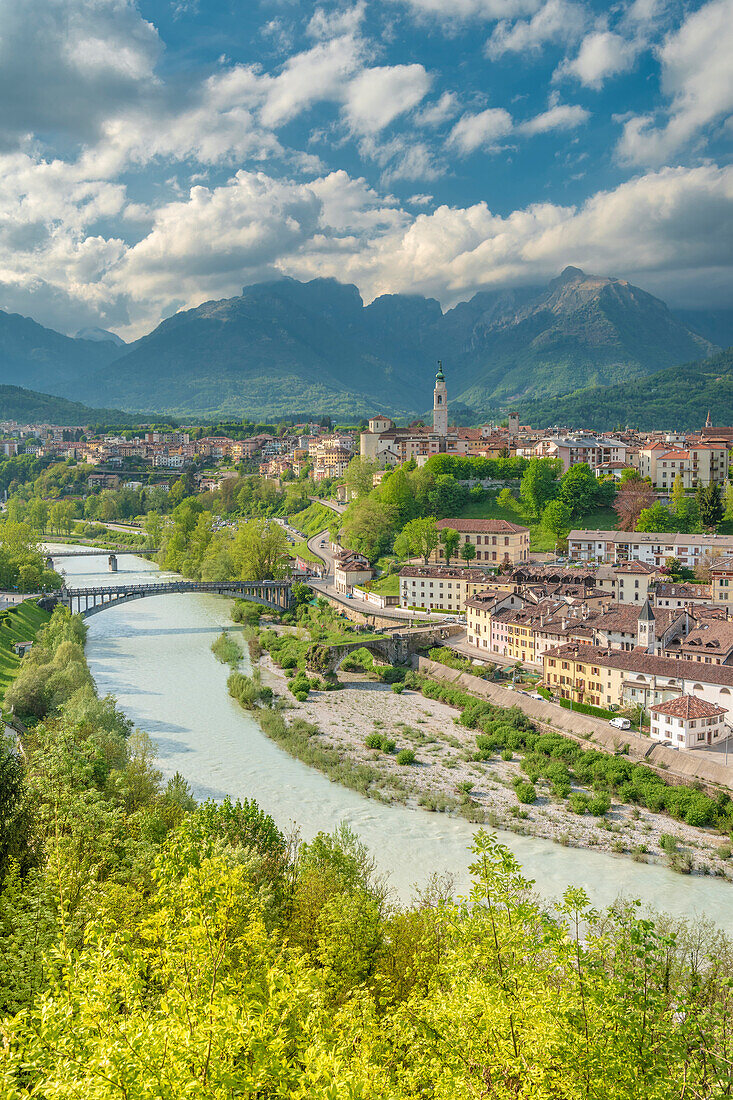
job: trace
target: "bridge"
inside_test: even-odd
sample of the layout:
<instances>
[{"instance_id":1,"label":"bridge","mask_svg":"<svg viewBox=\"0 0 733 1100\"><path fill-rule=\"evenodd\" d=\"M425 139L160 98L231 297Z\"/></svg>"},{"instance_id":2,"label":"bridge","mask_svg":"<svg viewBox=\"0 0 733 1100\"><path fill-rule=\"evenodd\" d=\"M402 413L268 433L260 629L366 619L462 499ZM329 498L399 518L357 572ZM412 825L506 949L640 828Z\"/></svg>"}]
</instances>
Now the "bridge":
<instances>
[{"instance_id":1,"label":"bridge","mask_svg":"<svg viewBox=\"0 0 733 1100\"><path fill-rule=\"evenodd\" d=\"M137 556L141 554L158 553L159 548L138 548L134 549L109 551L108 549L87 549L76 551L64 551L47 553L46 561L51 563L54 559L78 557L99 556L109 555L112 556Z\"/></svg>"},{"instance_id":2,"label":"bridge","mask_svg":"<svg viewBox=\"0 0 733 1100\"><path fill-rule=\"evenodd\" d=\"M407 664L415 652L443 644L452 635L463 632L463 627L457 624L445 624L401 630L395 629L376 637L372 635L366 639L328 645L312 644L306 654L306 663L312 668L322 673L335 672L350 653L360 649L366 649L379 659L389 664Z\"/></svg>"},{"instance_id":3,"label":"bridge","mask_svg":"<svg viewBox=\"0 0 733 1100\"><path fill-rule=\"evenodd\" d=\"M192 592L214 594L256 602L277 610L287 610L292 602L290 581L272 581L250 582L235 581L215 582L197 582L181 580L154 584L132 584L103 587L65 588L46 599L50 602L63 605L83 617L89 617L101 611L133 601L153 596Z\"/></svg>"}]
</instances>

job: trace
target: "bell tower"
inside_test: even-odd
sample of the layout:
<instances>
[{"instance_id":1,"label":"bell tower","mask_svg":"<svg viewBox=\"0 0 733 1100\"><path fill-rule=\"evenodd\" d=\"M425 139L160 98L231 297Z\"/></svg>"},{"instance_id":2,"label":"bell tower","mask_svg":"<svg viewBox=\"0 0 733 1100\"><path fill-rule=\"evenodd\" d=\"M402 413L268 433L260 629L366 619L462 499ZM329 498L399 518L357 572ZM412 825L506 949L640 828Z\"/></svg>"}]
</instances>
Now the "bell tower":
<instances>
[{"instance_id":1,"label":"bell tower","mask_svg":"<svg viewBox=\"0 0 733 1100\"><path fill-rule=\"evenodd\" d=\"M439 361L434 390L433 431L441 437L447 436L448 432L448 409L447 390L442 366L442 362Z\"/></svg>"},{"instance_id":2,"label":"bell tower","mask_svg":"<svg viewBox=\"0 0 733 1100\"><path fill-rule=\"evenodd\" d=\"M647 653L654 654L656 650L656 622L649 598L647 597L640 613L637 623L637 645L645 649Z\"/></svg>"}]
</instances>

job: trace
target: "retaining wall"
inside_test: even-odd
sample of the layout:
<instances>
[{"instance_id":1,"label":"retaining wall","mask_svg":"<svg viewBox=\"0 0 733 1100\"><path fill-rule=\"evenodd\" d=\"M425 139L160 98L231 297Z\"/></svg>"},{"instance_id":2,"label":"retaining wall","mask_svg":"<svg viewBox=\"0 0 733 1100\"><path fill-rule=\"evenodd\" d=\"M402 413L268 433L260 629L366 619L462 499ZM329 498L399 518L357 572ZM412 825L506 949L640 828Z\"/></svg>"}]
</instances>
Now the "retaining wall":
<instances>
[{"instance_id":1,"label":"retaining wall","mask_svg":"<svg viewBox=\"0 0 733 1100\"><path fill-rule=\"evenodd\" d=\"M413 658L413 668L434 679L442 680L502 707L519 707L540 726L552 732L560 732L587 747L594 747L613 753L628 745L628 757L635 762L642 762L660 774L669 782L688 785L700 782L709 794L715 795L722 789L733 790L733 766L715 762L708 758L668 748L630 730L626 731L616 730L605 720L567 710L544 700L537 700L426 658L420 656Z\"/></svg>"}]
</instances>

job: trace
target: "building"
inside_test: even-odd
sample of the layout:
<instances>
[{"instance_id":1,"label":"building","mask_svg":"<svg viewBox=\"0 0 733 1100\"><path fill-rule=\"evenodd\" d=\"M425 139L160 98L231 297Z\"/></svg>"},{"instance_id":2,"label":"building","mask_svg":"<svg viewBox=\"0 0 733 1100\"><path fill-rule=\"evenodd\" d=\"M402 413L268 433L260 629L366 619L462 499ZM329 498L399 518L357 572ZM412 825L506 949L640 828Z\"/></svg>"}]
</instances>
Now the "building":
<instances>
[{"instance_id":1,"label":"building","mask_svg":"<svg viewBox=\"0 0 733 1100\"><path fill-rule=\"evenodd\" d=\"M726 712L723 708L694 696L683 695L664 703L654 704L649 708L650 718L650 735L653 740L671 743L673 747L683 749L704 748L724 740L728 732L724 720Z\"/></svg>"},{"instance_id":2,"label":"building","mask_svg":"<svg viewBox=\"0 0 733 1100\"><path fill-rule=\"evenodd\" d=\"M491 519L477 519L448 518L437 521L438 530L449 528L457 531L460 537L458 547L454 555L458 558L464 545L469 544L474 546L476 551L475 558L471 560L477 566L504 568L528 561L530 537L529 529L505 520ZM431 552L430 560L436 564L445 563L444 547L440 545Z\"/></svg>"},{"instance_id":3,"label":"building","mask_svg":"<svg viewBox=\"0 0 733 1100\"><path fill-rule=\"evenodd\" d=\"M433 430L435 434L442 438L448 437L448 410L447 389L441 362L439 362L436 377L434 391L433 422Z\"/></svg>"},{"instance_id":4,"label":"building","mask_svg":"<svg viewBox=\"0 0 733 1100\"><path fill-rule=\"evenodd\" d=\"M733 556L723 558L712 563L710 567L712 597L713 603L733 603Z\"/></svg>"},{"instance_id":5,"label":"building","mask_svg":"<svg viewBox=\"0 0 733 1100\"><path fill-rule=\"evenodd\" d=\"M493 574L476 569L442 566L406 566L400 572L400 606L407 609L438 610L462 613L471 597L493 586L494 579Z\"/></svg>"},{"instance_id":6,"label":"building","mask_svg":"<svg viewBox=\"0 0 733 1100\"><path fill-rule=\"evenodd\" d=\"M337 592L343 594L350 594L355 584L363 584L371 580L374 575L374 571L366 558L356 553L341 549L334 558L334 584Z\"/></svg>"},{"instance_id":7,"label":"building","mask_svg":"<svg viewBox=\"0 0 733 1100\"><path fill-rule=\"evenodd\" d=\"M568 536L568 554L572 561L586 562L593 561L615 564L631 561L640 561L658 567L664 566L669 558L677 558L684 567L692 569L708 558L733 554L733 536L706 534L610 531L572 530Z\"/></svg>"},{"instance_id":8,"label":"building","mask_svg":"<svg viewBox=\"0 0 733 1100\"><path fill-rule=\"evenodd\" d=\"M591 436L567 437L548 436L541 439L534 445L533 452L535 457L559 458L562 463L564 473L576 464L586 463L593 469L604 465L619 464L622 469L625 465L628 447L623 441L613 438Z\"/></svg>"},{"instance_id":9,"label":"building","mask_svg":"<svg viewBox=\"0 0 733 1100\"><path fill-rule=\"evenodd\" d=\"M650 654L638 648L630 652L574 643L570 643L545 652L543 663L543 678L545 686L562 697L603 707L641 705L646 711L654 704L667 702L684 694L693 695L728 711L733 708L733 665L709 665Z\"/></svg>"},{"instance_id":10,"label":"building","mask_svg":"<svg viewBox=\"0 0 733 1100\"><path fill-rule=\"evenodd\" d=\"M637 458L638 471L642 477L649 477L653 486L658 489L670 491L678 474L681 478L685 489L695 489L699 482L706 486L712 483L722 484L727 480L729 471L729 447L723 442L705 442L679 447L670 447L664 443L655 443L639 450Z\"/></svg>"},{"instance_id":11,"label":"building","mask_svg":"<svg viewBox=\"0 0 733 1100\"><path fill-rule=\"evenodd\" d=\"M650 585L649 593L653 600L654 608L685 608L710 604L712 597L712 585L683 582L669 582L656 580Z\"/></svg>"}]
</instances>

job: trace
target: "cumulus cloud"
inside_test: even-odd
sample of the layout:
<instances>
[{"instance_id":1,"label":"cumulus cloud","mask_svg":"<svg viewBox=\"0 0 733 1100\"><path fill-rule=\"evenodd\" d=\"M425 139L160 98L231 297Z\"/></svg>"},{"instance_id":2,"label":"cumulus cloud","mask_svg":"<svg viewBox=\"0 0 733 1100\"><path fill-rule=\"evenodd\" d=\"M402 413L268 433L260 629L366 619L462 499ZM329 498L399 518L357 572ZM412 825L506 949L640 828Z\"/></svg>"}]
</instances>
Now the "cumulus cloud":
<instances>
[{"instance_id":1,"label":"cumulus cloud","mask_svg":"<svg viewBox=\"0 0 733 1100\"><path fill-rule=\"evenodd\" d=\"M511 132L513 125L512 116L504 108L490 108L478 113L466 113L453 127L448 139L448 144L458 149L460 153L467 155L481 148L494 148L499 140Z\"/></svg>"},{"instance_id":2,"label":"cumulus cloud","mask_svg":"<svg viewBox=\"0 0 733 1100\"><path fill-rule=\"evenodd\" d=\"M421 64L367 68L351 81L346 92L344 114L350 129L358 134L372 134L381 131L398 116L418 105L429 90L432 79Z\"/></svg>"},{"instance_id":3,"label":"cumulus cloud","mask_svg":"<svg viewBox=\"0 0 733 1100\"><path fill-rule=\"evenodd\" d=\"M590 112L581 106L577 105L564 105L558 104L551 107L546 111L523 123L518 127L522 132L530 136L555 130L562 130L573 129L587 121L590 117Z\"/></svg>"},{"instance_id":4,"label":"cumulus cloud","mask_svg":"<svg viewBox=\"0 0 733 1100\"><path fill-rule=\"evenodd\" d=\"M456 23L472 20L481 20L490 21L515 18L534 12L539 6L540 0L396 0L396 2L404 4L413 15L420 18L429 18L449 26Z\"/></svg>"},{"instance_id":5,"label":"cumulus cloud","mask_svg":"<svg viewBox=\"0 0 733 1100\"><path fill-rule=\"evenodd\" d=\"M307 33L314 38L327 40L344 34L355 35L364 19L366 8L365 0L361 0L352 7L329 11L320 7L316 9L308 24Z\"/></svg>"},{"instance_id":6,"label":"cumulus cloud","mask_svg":"<svg viewBox=\"0 0 733 1100\"><path fill-rule=\"evenodd\" d=\"M662 91L670 101L665 121L658 122L653 115L635 115L626 121L618 151L621 159L634 164L662 164L700 136L705 128L729 115L733 107L733 0L712 0L700 9L687 16L678 30L668 35L659 52Z\"/></svg>"},{"instance_id":7,"label":"cumulus cloud","mask_svg":"<svg viewBox=\"0 0 733 1100\"><path fill-rule=\"evenodd\" d=\"M634 63L641 47L641 42L629 40L614 32L605 30L592 32L583 39L577 56L573 59L566 59L559 67L555 75L555 80L565 76L577 78L583 85L599 90L607 78L628 70Z\"/></svg>"},{"instance_id":8,"label":"cumulus cloud","mask_svg":"<svg viewBox=\"0 0 733 1100\"><path fill-rule=\"evenodd\" d=\"M443 93L437 101L425 105L416 115L416 120L420 125L428 127L437 127L456 115L460 109L459 99L455 93L448 91Z\"/></svg>"},{"instance_id":9,"label":"cumulus cloud","mask_svg":"<svg viewBox=\"0 0 733 1100\"><path fill-rule=\"evenodd\" d=\"M488 56L495 59L508 52L520 53L530 50L538 50L549 43L556 42L565 43L575 41L581 34L587 22L586 11L581 5L570 0L546 0L542 7L534 13L530 19L513 21L503 20L497 24L486 46Z\"/></svg>"},{"instance_id":10,"label":"cumulus cloud","mask_svg":"<svg viewBox=\"0 0 733 1100\"><path fill-rule=\"evenodd\" d=\"M4 105L0 117L0 141L7 146L26 134L58 132L79 140L93 140L104 118L121 106L138 102L155 83L154 69L162 46L155 28L141 17L134 0L23 0L0 0L0 101Z\"/></svg>"}]
</instances>

